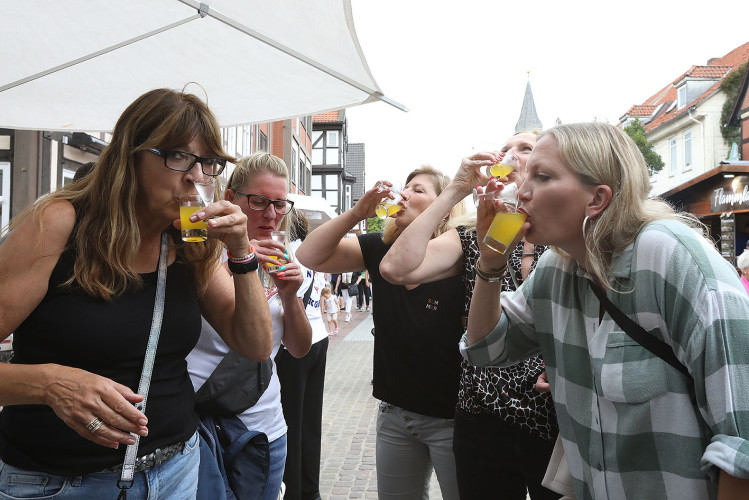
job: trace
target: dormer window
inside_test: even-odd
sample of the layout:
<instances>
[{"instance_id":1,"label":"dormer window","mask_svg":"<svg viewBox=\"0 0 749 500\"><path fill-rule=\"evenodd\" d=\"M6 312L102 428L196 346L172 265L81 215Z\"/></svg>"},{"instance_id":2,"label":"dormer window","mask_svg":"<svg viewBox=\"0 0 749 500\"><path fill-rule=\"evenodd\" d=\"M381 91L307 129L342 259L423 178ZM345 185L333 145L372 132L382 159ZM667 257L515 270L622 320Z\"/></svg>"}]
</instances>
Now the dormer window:
<instances>
[{"instance_id":1,"label":"dormer window","mask_svg":"<svg viewBox=\"0 0 749 500\"><path fill-rule=\"evenodd\" d=\"M687 102L687 87L686 83L681 86L677 88L677 100L678 108L680 109L686 106Z\"/></svg>"}]
</instances>

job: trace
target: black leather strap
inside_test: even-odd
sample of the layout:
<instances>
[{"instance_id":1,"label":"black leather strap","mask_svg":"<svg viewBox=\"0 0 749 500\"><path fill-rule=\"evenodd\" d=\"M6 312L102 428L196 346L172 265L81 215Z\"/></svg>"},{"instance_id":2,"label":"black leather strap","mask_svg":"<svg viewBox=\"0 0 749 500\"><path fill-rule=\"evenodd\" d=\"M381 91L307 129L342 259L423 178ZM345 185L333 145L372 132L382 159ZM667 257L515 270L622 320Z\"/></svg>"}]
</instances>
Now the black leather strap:
<instances>
[{"instance_id":1,"label":"black leather strap","mask_svg":"<svg viewBox=\"0 0 749 500\"><path fill-rule=\"evenodd\" d=\"M627 335L643 347L669 364L691 379L689 372L686 367L678 359L669 345L650 334L632 319L627 316L608 299L604 291L600 289L597 285L591 283L591 287L601 303L604 309L624 331Z\"/></svg>"}]
</instances>

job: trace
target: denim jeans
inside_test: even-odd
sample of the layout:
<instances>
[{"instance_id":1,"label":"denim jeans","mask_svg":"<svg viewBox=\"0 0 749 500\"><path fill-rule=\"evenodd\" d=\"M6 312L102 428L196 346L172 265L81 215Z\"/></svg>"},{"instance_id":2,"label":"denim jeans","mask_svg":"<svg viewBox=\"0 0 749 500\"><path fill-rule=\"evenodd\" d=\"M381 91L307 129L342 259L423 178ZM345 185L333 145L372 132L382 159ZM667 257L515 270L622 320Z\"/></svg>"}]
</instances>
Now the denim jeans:
<instances>
[{"instance_id":1,"label":"denim jeans","mask_svg":"<svg viewBox=\"0 0 749 500\"><path fill-rule=\"evenodd\" d=\"M287 451L287 435L285 434L269 443L269 450L270 460L268 478L263 500L277 500L281 487L286 459Z\"/></svg>"},{"instance_id":2,"label":"denim jeans","mask_svg":"<svg viewBox=\"0 0 749 500\"><path fill-rule=\"evenodd\" d=\"M379 499L418 500L427 499L432 469L436 474L444 500L459 500L458 492L455 461L452 449L453 435L453 420L431 417L407 411L382 401L377 420L376 453L377 480Z\"/></svg>"},{"instance_id":3,"label":"denim jeans","mask_svg":"<svg viewBox=\"0 0 749 500\"><path fill-rule=\"evenodd\" d=\"M116 483L120 477L120 473L95 473L82 476L66 477L16 468L0 460L0 500L43 498L61 500L97 499L116 499L120 491ZM187 442L183 451L163 463L144 472L137 472L134 477L134 484L128 491L128 499L169 500L196 499L199 462L199 439L196 432Z\"/></svg>"}]
</instances>

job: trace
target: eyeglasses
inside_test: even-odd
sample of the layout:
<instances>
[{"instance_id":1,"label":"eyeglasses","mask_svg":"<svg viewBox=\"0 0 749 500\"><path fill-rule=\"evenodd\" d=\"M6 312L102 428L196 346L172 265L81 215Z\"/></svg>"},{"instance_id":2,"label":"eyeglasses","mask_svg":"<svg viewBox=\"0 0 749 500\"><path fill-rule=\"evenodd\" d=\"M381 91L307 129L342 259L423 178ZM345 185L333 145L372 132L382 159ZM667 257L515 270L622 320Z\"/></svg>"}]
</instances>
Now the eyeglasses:
<instances>
[{"instance_id":1,"label":"eyeglasses","mask_svg":"<svg viewBox=\"0 0 749 500\"><path fill-rule=\"evenodd\" d=\"M288 213L293 208L294 202L286 199L272 200L264 196L255 194L248 194L234 189L235 192L248 198L248 207L253 210L258 211L263 211L267 209L270 204L272 204L276 213L283 215Z\"/></svg>"},{"instance_id":2,"label":"eyeglasses","mask_svg":"<svg viewBox=\"0 0 749 500\"><path fill-rule=\"evenodd\" d=\"M217 176L222 173L226 165L226 159L217 157L201 157L187 152L176 150L163 150L151 147L148 151L163 158L166 167L173 170L183 172L189 171L198 161L201 165L203 174L210 176Z\"/></svg>"}]
</instances>

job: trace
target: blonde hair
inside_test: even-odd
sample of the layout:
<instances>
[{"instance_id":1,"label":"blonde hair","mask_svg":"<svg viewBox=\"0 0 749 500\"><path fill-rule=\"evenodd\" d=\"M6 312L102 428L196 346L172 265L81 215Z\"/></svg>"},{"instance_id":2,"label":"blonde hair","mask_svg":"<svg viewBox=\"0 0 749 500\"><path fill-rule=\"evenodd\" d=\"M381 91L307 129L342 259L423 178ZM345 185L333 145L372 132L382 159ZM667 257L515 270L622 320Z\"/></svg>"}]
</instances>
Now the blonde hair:
<instances>
[{"instance_id":1,"label":"blonde hair","mask_svg":"<svg viewBox=\"0 0 749 500\"><path fill-rule=\"evenodd\" d=\"M691 214L677 212L663 200L649 197L650 185L648 170L644 158L636 144L625 132L611 125L598 122L558 125L542 133L541 137L551 135L556 139L561 159L566 166L576 173L583 184L592 186L606 185L612 190L612 198L607 208L588 222L584 234L587 255L586 270L603 285L609 287L608 280L612 254L621 251L632 243L645 225L658 220L678 220L704 233L704 226ZM559 249L554 248L559 254L567 255Z\"/></svg>"},{"instance_id":2,"label":"blonde hair","mask_svg":"<svg viewBox=\"0 0 749 500\"><path fill-rule=\"evenodd\" d=\"M450 183L451 179L440 171L429 165L425 165L414 170L407 176L406 185L414 178L419 175L425 175L429 177L438 197L442 192ZM450 221L454 218L462 216L466 212L464 203L462 201L453 207L445 218L440 222L432 236L434 238L451 229ZM383 239L386 244L390 245L396 240L401 231L396 225L394 219L387 219L383 231Z\"/></svg>"},{"instance_id":3,"label":"blonde hair","mask_svg":"<svg viewBox=\"0 0 749 500\"><path fill-rule=\"evenodd\" d=\"M323 296L332 295L331 289L328 287L324 287L321 291L321 297Z\"/></svg>"},{"instance_id":4,"label":"blonde hair","mask_svg":"<svg viewBox=\"0 0 749 500\"><path fill-rule=\"evenodd\" d=\"M288 169L283 159L269 153L263 151L259 151L243 157L238 160L235 168L228 181L227 188L235 191L240 190L257 176L267 173L280 177L283 177L286 181L288 192L288 182L289 176ZM289 239L289 235L287 230L291 214L287 213L284 217L279 228L280 230L287 231L287 244Z\"/></svg>"},{"instance_id":5,"label":"blonde hair","mask_svg":"<svg viewBox=\"0 0 749 500\"><path fill-rule=\"evenodd\" d=\"M203 101L194 95L167 89L155 89L142 95L127 107L118 120L112 134L112 141L103 151L92 171L78 181L67 185L39 200L16 217L10 226L11 230L33 214L39 218L41 231L42 212L54 201L67 200L75 207L76 225L71 236L71 242L77 252L73 276L65 284L77 282L87 294L107 300L120 295L132 287L141 287L142 279L134 269L134 263L141 244L140 230L135 210L138 187L135 174L136 157L151 148L173 149L189 143L196 138L202 138L206 148L206 154L235 161L222 150L220 130L214 115ZM221 243L215 239L209 239L202 243L183 244L177 230L170 227L164 229L169 232L176 247L177 259L187 265L191 272L198 291L202 292L219 262Z\"/></svg>"}]
</instances>

